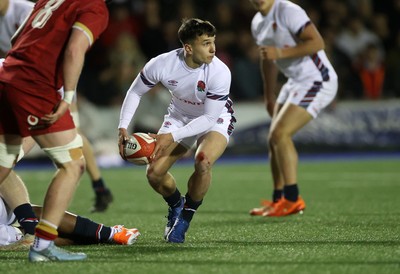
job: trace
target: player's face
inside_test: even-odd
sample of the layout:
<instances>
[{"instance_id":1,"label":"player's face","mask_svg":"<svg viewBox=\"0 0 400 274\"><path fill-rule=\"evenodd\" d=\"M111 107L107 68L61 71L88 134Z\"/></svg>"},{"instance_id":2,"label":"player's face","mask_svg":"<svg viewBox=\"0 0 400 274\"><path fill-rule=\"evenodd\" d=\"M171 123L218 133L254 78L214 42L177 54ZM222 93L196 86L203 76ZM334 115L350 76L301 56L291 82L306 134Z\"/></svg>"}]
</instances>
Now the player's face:
<instances>
[{"instance_id":1,"label":"player's face","mask_svg":"<svg viewBox=\"0 0 400 274\"><path fill-rule=\"evenodd\" d=\"M215 36L211 37L204 34L204 35L197 37L197 38L192 44L188 45L190 51L192 64L188 64L194 66L193 68L198 67L205 63L207 64L211 63L213 58L214 58L216 52L215 41Z\"/></svg>"},{"instance_id":2,"label":"player's face","mask_svg":"<svg viewBox=\"0 0 400 274\"><path fill-rule=\"evenodd\" d=\"M261 12L267 12L270 8L274 2L274 0L249 0L252 5L253 5L255 9Z\"/></svg>"}]
</instances>

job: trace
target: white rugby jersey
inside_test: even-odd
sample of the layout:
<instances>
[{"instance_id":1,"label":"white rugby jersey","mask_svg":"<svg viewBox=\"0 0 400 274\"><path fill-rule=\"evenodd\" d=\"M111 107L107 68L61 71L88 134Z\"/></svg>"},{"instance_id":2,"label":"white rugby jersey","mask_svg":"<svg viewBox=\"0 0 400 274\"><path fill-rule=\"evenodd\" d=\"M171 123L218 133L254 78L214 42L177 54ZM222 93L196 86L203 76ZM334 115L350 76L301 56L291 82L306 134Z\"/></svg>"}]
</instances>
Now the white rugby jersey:
<instances>
[{"instance_id":1,"label":"white rugby jersey","mask_svg":"<svg viewBox=\"0 0 400 274\"><path fill-rule=\"evenodd\" d=\"M262 46L274 46L279 48L294 47L300 41L298 37L307 25L311 23L310 19L304 10L299 6L289 1L283 0L275 0L273 6L265 17L259 12L255 14L251 24L251 31L257 45ZM291 78L298 81L309 78L321 77L321 81L327 81L331 78L338 78L323 49L314 54L309 56L294 58L285 58L274 61L279 69L287 78Z\"/></svg>"},{"instance_id":2,"label":"white rugby jersey","mask_svg":"<svg viewBox=\"0 0 400 274\"><path fill-rule=\"evenodd\" d=\"M22 25L24 21L33 9L34 3L26 0L9 0L9 6L4 16L0 16L0 50L5 53L9 51L11 47L10 41L12 37L18 28Z\"/></svg>"},{"instance_id":3,"label":"white rugby jersey","mask_svg":"<svg viewBox=\"0 0 400 274\"><path fill-rule=\"evenodd\" d=\"M185 126L172 133L175 141L201 133L209 129L215 124L222 113L233 113L232 102L229 97L229 93L231 81L231 74L229 69L220 59L215 56L210 64L204 64L200 67L195 69L188 67L184 60L184 50L181 48L160 55L150 60L136 78L128 91L121 109L119 129L128 127L139 104L140 97L148 91L158 83L160 83L169 90L172 96L171 102L168 110L168 114L184 122Z\"/></svg>"}]
</instances>

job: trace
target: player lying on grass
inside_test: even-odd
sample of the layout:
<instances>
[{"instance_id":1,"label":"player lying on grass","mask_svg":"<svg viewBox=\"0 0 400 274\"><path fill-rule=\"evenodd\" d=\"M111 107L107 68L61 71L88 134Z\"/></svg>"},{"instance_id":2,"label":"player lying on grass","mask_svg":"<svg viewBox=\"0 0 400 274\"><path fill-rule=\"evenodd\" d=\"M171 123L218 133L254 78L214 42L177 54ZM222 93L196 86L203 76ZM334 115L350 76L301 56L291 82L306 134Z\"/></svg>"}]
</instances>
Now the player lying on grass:
<instances>
[{"instance_id":1,"label":"player lying on grass","mask_svg":"<svg viewBox=\"0 0 400 274\"><path fill-rule=\"evenodd\" d=\"M30 204L27 190L22 180L12 171L8 177L0 187L0 250L7 250L28 249L34 240L33 231L38 222L37 216L41 216L42 207ZM140 234L137 228L128 229L121 225L116 225L112 227L97 223L89 219L65 211L65 213L58 228L58 237L55 241L56 245L86 244L107 243L125 245L132 245L137 239ZM16 227L14 223L18 220L20 226ZM25 216L23 216L26 211L31 213Z\"/></svg>"}]
</instances>

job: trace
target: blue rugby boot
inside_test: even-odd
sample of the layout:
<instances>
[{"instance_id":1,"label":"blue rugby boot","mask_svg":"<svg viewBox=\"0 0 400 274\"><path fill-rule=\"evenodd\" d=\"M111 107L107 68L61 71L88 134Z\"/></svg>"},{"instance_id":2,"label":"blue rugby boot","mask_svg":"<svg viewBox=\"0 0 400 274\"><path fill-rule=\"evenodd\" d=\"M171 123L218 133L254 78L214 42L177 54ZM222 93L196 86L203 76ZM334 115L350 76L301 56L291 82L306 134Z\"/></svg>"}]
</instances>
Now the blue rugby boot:
<instances>
[{"instance_id":1,"label":"blue rugby boot","mask_svg":"<svg viewBox=\"0 0 400 274\"><path fill-rule=\"evenodd\" d=\"M175 207L169 207L168 210L167 222L164 233L164 238L165 240L167 236L174 224L176 220L179 216L183 208L185 201L185 197L181 197L179 206Z\"/></svg>"},{"instance_id":2,"label":"blue rugby boot","mask_svg":"<svg viewBox=\"0 0 400 274\"><path fill-rule=\"evenodd\" d=\"M72 261L83 260L87 258L86 254L82 253L73 253L55 246L54 242L51 242L50 246L49 247L45 249L40 251L35 251L32 246L31 248L30 246L29 257L29 261L31 262L35 262L58 261Z\"/></svg>"},{"instance_id":3,"label":"blue rugby boot","mask_svg":"<svg viewBox=\"0 0 400 274\"><path fill-rule=\"evenodd\" d=\"M169 232L166 239L168 241L166 242L175 243L183 243L185 240L185 234L187 231L189 227L189 222L188 222L182 218L182 213L176 220L172 228Z\"/></svg>"}]
</instances>

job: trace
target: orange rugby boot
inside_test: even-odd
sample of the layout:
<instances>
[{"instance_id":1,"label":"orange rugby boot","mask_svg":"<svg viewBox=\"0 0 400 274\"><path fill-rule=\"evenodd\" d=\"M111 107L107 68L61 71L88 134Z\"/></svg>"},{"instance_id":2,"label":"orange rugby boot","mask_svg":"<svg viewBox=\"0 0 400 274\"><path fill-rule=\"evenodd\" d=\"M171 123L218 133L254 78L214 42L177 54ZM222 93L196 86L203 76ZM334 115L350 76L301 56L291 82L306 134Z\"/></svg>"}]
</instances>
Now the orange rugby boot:
<instances>
[{"instance_id":1,"label":"orange rugby boot","mask_svg":"<svg viewBox=\"0 0 400 274\"><path fill-rule=\"evenodd\" d=\"M275 206L278 204L281 199L276 202L275 202L268 200L262 200L261 203L261 207L251 209L249 212L250 215L255 216L265 216L269 214L269 212L274 211Z\"/></svg>"},{"instance_id":2,"label":"orange rugby boot","mask_svg":"<svg viewBox=\"0 0 400 274\"><path fill-rule=\"evenodd\" d=\"M305 208L306 206L304 201L300 195L297 200L298 201L292 202L284 198L281 199L270 213L269 211L268 214L262 216L275 217L280 217L298 213L302 212Z\"/></svg>"},{"instance_id":3,"label":"orange rugby boot","mask_svg":"<svg viewBox=\"0 0 400 274\"><path fill-rule=\"evenodd\" d=\"M117 225L113 227L117 229L117 232L113 235L112 240L115 244L126 245L131 245L136 242L137 238L140 236L140 232L136 228L128 229L121 225Z\"/></svg>"}]
</instances>

